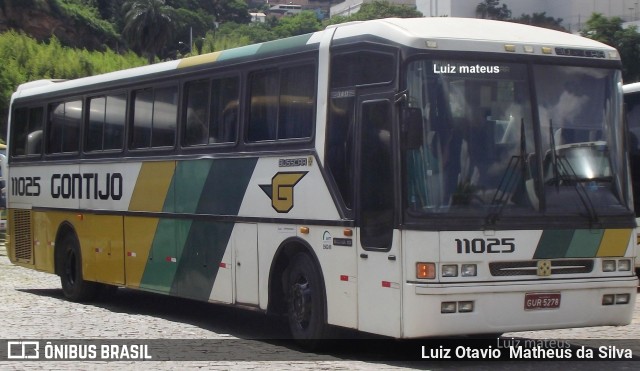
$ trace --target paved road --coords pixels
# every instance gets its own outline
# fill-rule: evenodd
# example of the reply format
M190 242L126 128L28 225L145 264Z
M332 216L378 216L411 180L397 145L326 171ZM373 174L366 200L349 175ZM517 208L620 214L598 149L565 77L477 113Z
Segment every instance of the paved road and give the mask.
M58 277L14 266L9 263L4 246L0 244L0 339L11 340L51 339L58 344L62 338L73 344L80 344L82 339L93 339L100 346L103 339L121 339L164 347L166 354L155 354L155 359L189 354L180 361L153 362L133 361L106 362L102 361L6 361L6 351L0 359L0 369L55 369L74 370L93 369L108 370L159 369L166 370L191 368L212 369L272 369L287 370L310 369L332 370L443 369L505 370L516 368L523 370L545 369L550 370L581 369L638 369L640 358L631 361L601 362L538 362L518 361L473 363L456 361L426 362L400 360L395 356L415 344L402 342L378 342L374 339L341 343L324 354L304 352L284 340L287 335L283 321L254 312L123 289L110 299L88 304L71 303L63 299ZM622 349L632 349L635 355L640 355L640 298L635 303L634 322L629 326L513 333L505 334L502 339L569 339L573 347L587 339L600 339L598 344L612 344ZM219 360L192 361L194 354L209 355L213 348L220 356ZM150 339L174 339L168 352L165 342ZM0 346L7 347L7 342L0 341ZM495 348L495 339L490 344Z

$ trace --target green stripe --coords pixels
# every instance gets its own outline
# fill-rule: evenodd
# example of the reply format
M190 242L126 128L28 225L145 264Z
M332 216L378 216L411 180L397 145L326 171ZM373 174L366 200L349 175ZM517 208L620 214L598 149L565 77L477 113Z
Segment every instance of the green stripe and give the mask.
M178 263L182 248L191 224L191 220L171 219L160 219L141 281L140 288L169 293L178 267ZM170 261L171 258L175 258L175 262Z
M193 219L160 219L140 286L141 288L201 300L208 300L221 262L232 233L234 223L197 220L196 214L237 216L258 160L258 158L242 158L240 159L207 159L183 161L176 162L176 169L164 203L164 211L188 214L195 214ZM175 263L166 260L175 257Z
M176 201L176 212L181 213L194 213L201 197L205 183L209 175L213 160L193 160L191 161L181 161L177 163L177 168L175 174L176 193L174 197Z
M574 234L569 247L566 253L566 257L569 258L586 257L591 258L595 257L605 231L601 229L587 230L583 229L581 230L576 230Z
M261 45L262 44L255 44L223 51L219 58L218 57L217 62L226 60L231 59L244 57L249 56L256 54Z
M164 211L162 212L167 212L171 213L175 212L176 201L175 192L175 184L176 180L175 171L174 174L171 180L165 199L162 210Z
M221 215L229 215L236 216L238 213L252 175L258 160L257 158L245 158L241 159L233 159L215 160L212 164L205 183L203 187L205 191L200 195L200 199L196 211L198 214Z
M533 257L535 259L548 259L565 257L567 251L574 235L574 230L544 230Z
M269 53L299 47L306 45L312 34L305 34L301 35L272 41L263 43L259 48L258 53Z
M222 223L199 221L195 221L191 227L175 276L171 290L171 294L199 300L208 300L221 262L233 229L234 223Z

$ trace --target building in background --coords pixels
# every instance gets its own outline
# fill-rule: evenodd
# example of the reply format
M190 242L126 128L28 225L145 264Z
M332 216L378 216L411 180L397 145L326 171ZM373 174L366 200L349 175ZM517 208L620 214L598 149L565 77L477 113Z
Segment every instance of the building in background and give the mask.
M266 14L262 12L250 12L251 20L252 22L257 23L265 23L266 21Z
M255 9L261 9L268 16L274 16L278 17L294 15L299 13L302 11L312 11L316 13L319 19L323 19L329 17L329 10L331 5L339 3L341 0L253 0L248 2L250 8Z

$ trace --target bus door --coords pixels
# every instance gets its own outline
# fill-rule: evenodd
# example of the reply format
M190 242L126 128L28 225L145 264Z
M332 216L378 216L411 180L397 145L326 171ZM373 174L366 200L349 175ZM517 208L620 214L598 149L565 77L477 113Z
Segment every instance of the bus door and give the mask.
M400 234L394 231L394 208L395 200L394 181L393 121L395 108L392 93L363 95L359 98L357 112L359 133L358 160L358 190L356 197L358 208L357 218L358 238L358 330L398 337L400 336L401 284Z

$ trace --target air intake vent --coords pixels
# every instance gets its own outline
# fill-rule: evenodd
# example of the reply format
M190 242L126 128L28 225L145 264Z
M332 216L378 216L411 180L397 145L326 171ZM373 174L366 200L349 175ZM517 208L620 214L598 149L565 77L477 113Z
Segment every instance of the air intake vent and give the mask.
M489 264L490 271L492 276L521 276L526 275L537 276L537 261L533 260L529 261L494 262ZM589 273L593 270L594 262L592 259L569 259L565 260L551 260L551 275L564 274L574 274Z
M33 249L31 225L31 210L22 210L12 209L10 212L10 226L11 240L14 245L15 259L20 262L33 264Z

